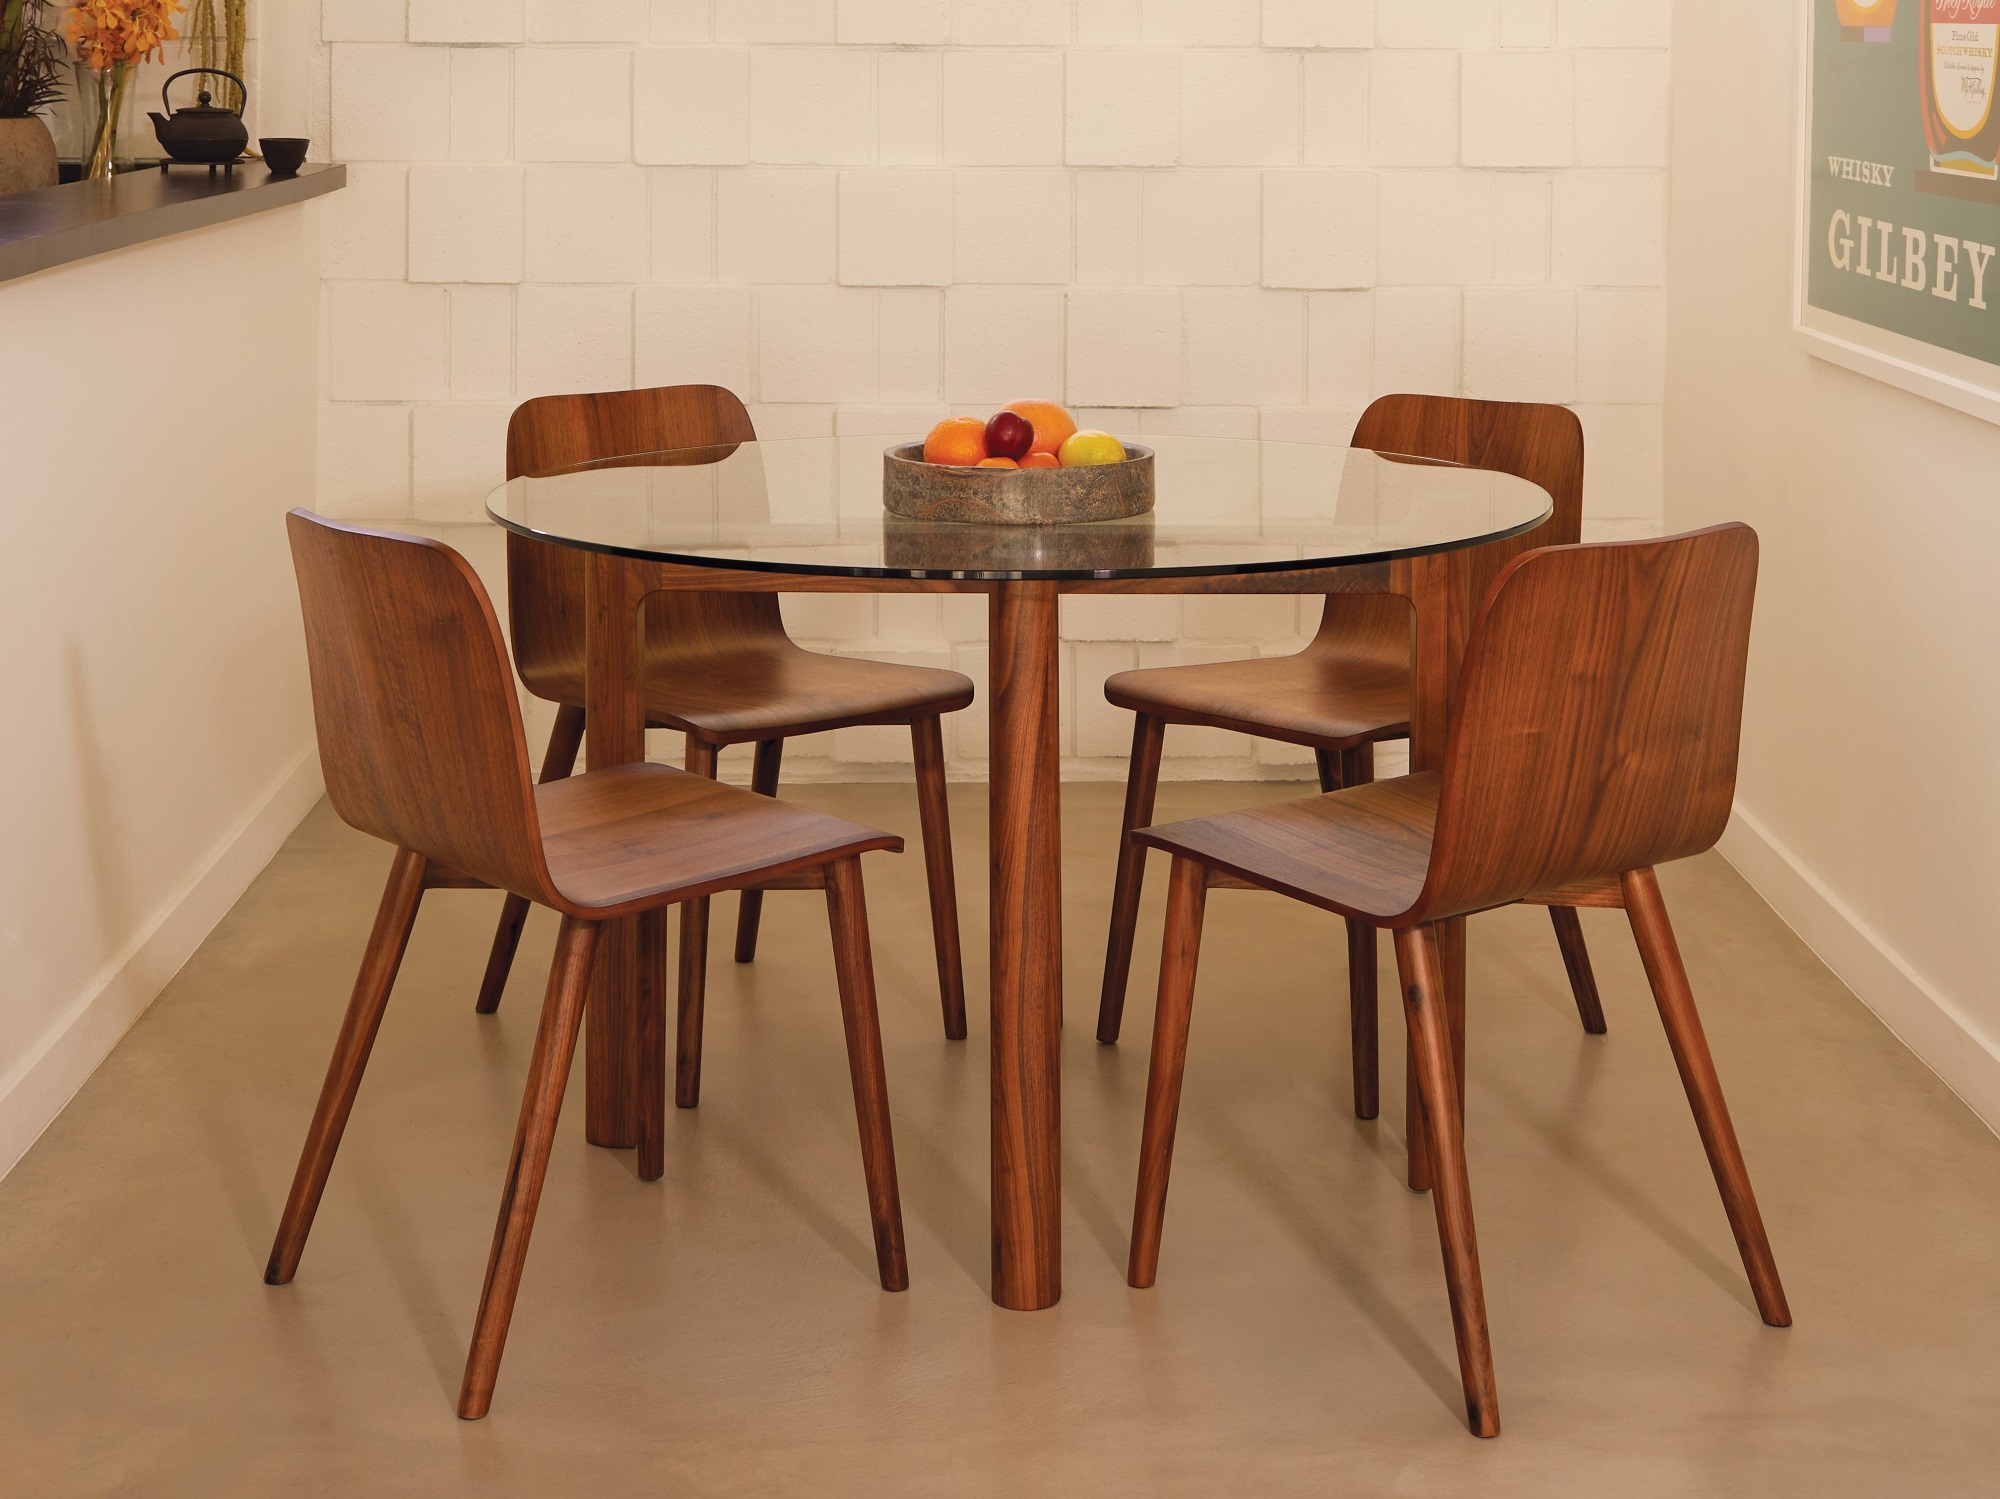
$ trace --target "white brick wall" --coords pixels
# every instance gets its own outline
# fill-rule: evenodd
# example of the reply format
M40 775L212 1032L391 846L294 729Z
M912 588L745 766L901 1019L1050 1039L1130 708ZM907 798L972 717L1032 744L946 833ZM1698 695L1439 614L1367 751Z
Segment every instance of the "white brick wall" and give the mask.
M350 164L350 186L322 216L327 350L319 502L341 516L442 521L478 517L512 403L540 392L710 380L738 390L766 435L915 434L941 415L1047 393L1116 430L1254 435L1339 443L1374 394L1412 390L1573 403L1587 430L1587 525L1608 535L1657 529L1660 507L1667 8L1652 0L511 0L325 0L314 135ZM1098 683L1116 669L1294 650L1314 625L1315 607L1289 599L1066 599L1064 749L1071 775L1121 774L1130 720L1103 704ZM985 671L982 599L792 595L784 606L793 633L816 648ZM1167 739L1173 774L1289 778L1310 774L1309 755L1215 731L1179 730ZM906 774L906 738L860 729L793 746L791 772L837 778ZM950 725L947 751L964 774L984 770L984 703Z

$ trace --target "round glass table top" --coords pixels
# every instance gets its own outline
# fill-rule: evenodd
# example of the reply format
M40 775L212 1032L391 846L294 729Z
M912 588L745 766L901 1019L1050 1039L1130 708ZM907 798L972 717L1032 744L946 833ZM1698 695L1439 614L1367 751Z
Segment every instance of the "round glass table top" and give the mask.
M489 496L488 514L511 531L573 547L665 562L820 576L1046 580L1236 574L1339 566L1449 550L1520 534L1549 517L1552 500L1541 488L1513 475L1343 447L1262 440L1159 436L1145 439L1155 450L1156 509L1134 519L1045 526L994 525L906 519L883 509L883 436L775 440L621 456L505 484Z

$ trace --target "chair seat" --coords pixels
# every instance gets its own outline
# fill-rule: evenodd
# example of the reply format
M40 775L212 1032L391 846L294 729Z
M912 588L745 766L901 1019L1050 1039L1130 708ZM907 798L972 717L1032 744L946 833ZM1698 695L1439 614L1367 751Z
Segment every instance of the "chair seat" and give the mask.
M895 724L964 709L974 700L974 683L963 674L946 670L810 652L784 642L700 658L668 658L649 661L641 693L649 726L680 730L717 744L785 737L863 724ZM576 707L585 705L583 674L580 665L575 670L540 674L530 686L539 696Z
M1207 725L1317 748L1338 750L1377 740L1407 737L1412 677L1407 663L1308 650L1297 655L1126 671L1109 677L1104 694L1113 705L1173 723Z
M665 766L641 762L544 783L535 790L548 867L555 889L578 906L609 913L620 907L657 905L666 894L690 898L743 886L869 850L901 851L902 838Z
M1138 843L1199 862L1341 914L1379 921L1402 915L1415 905L1428 871L1442 777L1436 772L1424 772L1318 796L1137 830L1131 835Z

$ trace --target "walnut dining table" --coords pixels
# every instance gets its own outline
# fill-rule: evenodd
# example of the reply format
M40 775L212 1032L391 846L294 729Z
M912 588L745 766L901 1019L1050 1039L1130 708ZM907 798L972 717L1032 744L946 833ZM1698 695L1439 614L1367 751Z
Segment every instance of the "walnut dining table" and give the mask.
M592 770L645 758L638 675L642 600L656 590L985 594L989 600L990 968L992 1299L1006 1308L1052 1307L1061 1296L1060 1072L1061 972L1058 602L1061 593L1400 594L1411 601L1413 622L1412 768L1441 764L1454 682L1472 611L1475 549L1535 528L1552 510L1547 493L1512 475L1342 447L1245 439L1159 436L1155 446L1156 509L1140 519L1035 527L926 522L886 514L881 506L884 438L795 438L602 459L551 475L514 479L489 496L488 514L511 532L587 552L587 758ZM664 935L649 935L643 964L637 921L605 931L588 1012L586 1136L600 1147L636 1145L642 1111L665 1103L636 1097L639 1046L665 1044L655 1015L642 1040L641 966L664 963ZM1446 942L1447 982L1463 1005L1463 941Z

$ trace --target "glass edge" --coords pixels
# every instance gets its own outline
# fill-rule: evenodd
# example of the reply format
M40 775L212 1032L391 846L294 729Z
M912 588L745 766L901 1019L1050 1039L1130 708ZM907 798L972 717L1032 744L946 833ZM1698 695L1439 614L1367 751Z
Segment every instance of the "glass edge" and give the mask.
M485 512L493 522L513 534L576 550L646 561L727 571L752 572L812 578L840 577L883 580L993 582L1016 581L1105 581L1248 576L1268 573L1325 571L1428 555L1439 555L1510 539L1543 525L1554 514L1552 497L1536 516L1520 524L1463 540L1407 546L1319 559L1303 558L1232 564L1206 564L1157 568L952 570L863 566L834 568L740 558L714 558L554 536L502 515L488 503Z
M874 434L836 434L829 436L753 439L611 454L563 465L543 473L517 476L525 478L556 478L623 467L644 467L631 459L729 450L715 462L725 461L739 449L810 444L870 443L883 441L880 451L885 454L899 447L917 446L924 442L921 434L884 441ZM1437 467L1472 468L1476 466L1424 455L1405 454L1389 449L1357 449L1351 444L1296 439L1227 437L1159 433L1142 435L1151 439L1143 442L1136 437L1128 446L1156 456L1159 441L1212 443L1218 445L1301 448L1345 452L1363 451L1394 461Z

